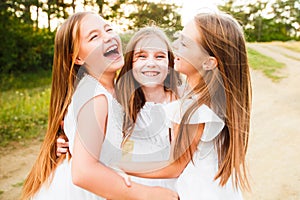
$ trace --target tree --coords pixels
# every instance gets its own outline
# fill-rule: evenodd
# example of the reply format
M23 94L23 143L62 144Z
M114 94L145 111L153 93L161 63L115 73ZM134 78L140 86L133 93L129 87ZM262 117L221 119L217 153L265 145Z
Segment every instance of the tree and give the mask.
M299 0L287 0L283 1L279 0L272 4L265 2L258 1L239 4L237 0L229 0L225 5L218 7L222 10L229 13L239 20L243 27L248 41L261 41L282 40L284 41L292 39L300 39L300 36L297 37L297 32L299 35L299 27L297 31L296 27L299 26L300 5ZM299 6L296 5L298 1ZM271 7L271 11L267 12L269 11Z
M181 20L181 16L175 11L179 9L178 8L175 4L171 4L165 3L162 0L160 3L156 3L144 1L140 1L134 0L129 4L135 8L136 9L125 18L129 19L132 23L129 25L129 29L133 29L143 27L146 25L148 25L153 22L158 26L164 29L167 34L172 38L173 34L177 31L182 29Z
M284 1L280 0L276 0L276 2L272 6L274 13L274 19L275 17L277 23L285 27L281 30L283 31L287 34L293 37L297 37L297 32L299 32L300 20L300 1L298 0L286 0Z

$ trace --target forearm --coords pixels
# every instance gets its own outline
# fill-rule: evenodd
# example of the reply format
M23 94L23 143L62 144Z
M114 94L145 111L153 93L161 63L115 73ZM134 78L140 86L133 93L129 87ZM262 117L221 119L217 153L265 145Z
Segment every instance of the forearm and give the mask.
M84 169L79 167L72 167L72 175L74 184L96 194L96 195L101 196L108 199L147 199L145 195L147 194L150 187L144 186L138 184L132 183L131 187L126 186L122 177L118 175L115 171L101 164L101 163L96 162L91 164L88 169Z
M154 170L141 173L140 172L142 171L130 170L122 168L125 172L131 175L132 175L145 178L177 178L183 171L187 165L191 160L193 154L196 150L202 134L204 128L204 124L190 125L188 127L194 131L188 132L193 134L195 136L189 146L186 147L186 149L181 149L178 157L176 158L170 158L170 160L162 166L159 168L151 168L156 170ZM174 150L175 146L174 143L174 139L172 143L172 148L171 155L173 155ZM150 166L150 162L149 164L144 164ZM174 134L177 136L178 134L179 133Z
M174 161L171 163L163 167L158 169L145 172L137 172L129 170L127 171L125 170L126 173L130 175L146 178L177 178L182 172L185 168L189 161L187 160L185 161Z
M109 199L145 199L145 196L150 187L140 185L133 183L131 187L128 187L125 183L123 178L112 169L106 166L101 163L94 157L89 153L81 143L79 138L75 136L75 145L72 160L72 179L74 184L87 190L99 196Z

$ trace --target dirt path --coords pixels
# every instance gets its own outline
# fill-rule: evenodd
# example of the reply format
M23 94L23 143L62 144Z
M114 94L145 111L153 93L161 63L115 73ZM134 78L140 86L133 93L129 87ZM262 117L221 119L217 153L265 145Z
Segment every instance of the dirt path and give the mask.
M22 184L33 164L37 156L40 145L40 142L34 140L31 144L27 144L12 146L10 146L5 149L1 149L0 156L0 190L2 194L0 194L0 200L18 200L21 190Z
M281 71L286 77L278 83L274 83L264 77L260 72L252 71L253 97L253 104L252 123L248 157L249 169L252 176L251 182L253 191L249 194L245 194L246 199L252 200L261 199L265 200L294 199L300 199L300 133L300 91L299 87L300 83L300 62L293 58L300 58L300 54L275 45L276 43L266 44L249 44L249 46L267 56L274 58L276 61L284 63L287 67Z
M250 47L285 64L286 68L281 72L288 77L275 84L260 72L256 71L252 71L253 97L253 107L251 132L248 157L249 169L251 175L252 193L247 193L244 195L246 200L258 200L300 199L300 126L300 61L299 63L300 54L277 46L273 43L269 44L249 44ZM21 148L4 150L0 150L0 200L17 200L20 193L22 183L25 177L32 165L37 155L40 143L35 141L32 145L26 145Z

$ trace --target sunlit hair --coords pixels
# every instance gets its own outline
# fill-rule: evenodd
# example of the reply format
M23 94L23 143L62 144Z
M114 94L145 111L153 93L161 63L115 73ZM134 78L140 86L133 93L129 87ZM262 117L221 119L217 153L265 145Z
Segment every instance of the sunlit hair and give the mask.
M125 62L124 66L120 72L116 82L116 91L118 100L123 107L125 112L124 116L123 127L123 140L122 144L124 144L133 131L137 117L139 112L145 104L146 100L145 96L142 90L141 86L135 79L132 72L133 64L134 51L136 46L138 42L144 39L151 37L158 37L163 42L167 45L168 57L168 64L169 72L164 82L164 87L165 91L170 91L176 96L178 95L177 88L180 81L178 73L174 71L174 55L169 41L167 37L163 31L156 27L152 26L140 29L131 39L126 47Z
M67 111L67 109L74 91L74 86L80 66L75 64L75 60L78 55L80 44L80 26L83 19L86 15L94 13L88 12L81 12L73 15L64 22L59 29L56 34L52 73L52 81L50 103L47 131L40 149L38 157L24 183L21 199L28 199L34 195L41 187L43 183L50 184L51 182L51 175L62 160L65 159L66 155L62 155L58 160L56 156L56 143L57 135L60 130L60 125Z
M195 135L189 133L186 125L197 108L203 104L209 105L213 110L217 110L217 114L225 121L225 126L219 135L215 144L218 154L218 171L214 179L219 179L221 187L225 185L231 176L235 187L241 186L241 188L246 190L250 188L247 177L245 159L248 143L249 128L250 124L251 93L251 86L249 68L245 41L242 29L238 22L229 15L220 13L204 13L197 15L194 19L199 33L198 42L210 55L216 58L218 63L217 72L213 70L209 71L203 71L198 83L193 90L186 98L197 97L194 104L186 111L179 126L178 136L175 141L174 156L178 158L181 154L187 150L190 152L188 154L189 160L192 156L191 142ZM213 99L223 99L218 97L223 90L225 102L216 101Z

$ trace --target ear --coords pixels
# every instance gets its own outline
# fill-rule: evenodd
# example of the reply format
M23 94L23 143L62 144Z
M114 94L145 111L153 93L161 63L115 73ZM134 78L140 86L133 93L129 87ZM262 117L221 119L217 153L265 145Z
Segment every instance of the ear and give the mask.
M84 60L79 57L77 57L75 61L75 64L79 65L83 65L84 64Z
M209 56L207 60L203 63L203 69L206 70L211 70L215 69L218 65L218 62L216 58L212 56Z

